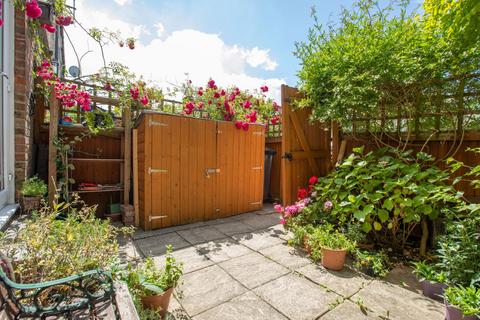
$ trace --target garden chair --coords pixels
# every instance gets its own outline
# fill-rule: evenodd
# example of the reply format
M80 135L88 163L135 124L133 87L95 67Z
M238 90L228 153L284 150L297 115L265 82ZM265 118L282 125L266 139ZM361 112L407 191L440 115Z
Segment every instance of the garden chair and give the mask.
M83 311L89 311L89 317L93 316L98 305L106 302L115 303L113 279L110 274L101 270L93 270L56 280L41 283L23 284L15 282L15 277L12 266L8 258L0 253L0 319L3 311L8 318L13 319L48 319L60 317L68 319L79 319L78 315ZM114 308L115 315L115 319L119 319L117 308Z

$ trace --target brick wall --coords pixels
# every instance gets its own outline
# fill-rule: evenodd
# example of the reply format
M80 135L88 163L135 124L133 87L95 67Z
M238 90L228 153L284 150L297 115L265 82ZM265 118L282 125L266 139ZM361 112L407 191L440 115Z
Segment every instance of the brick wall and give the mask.
M16 10L15 15L15 42L14 89L14 105L15 127L15 174L16 196L18 200L18 191L23 181L32 174L33 162L33 126L32 118L29 114L30 106L30 96L33 89L32 66L33 68L32 43L28 34L28 27L25 20L25 15L21 10Z

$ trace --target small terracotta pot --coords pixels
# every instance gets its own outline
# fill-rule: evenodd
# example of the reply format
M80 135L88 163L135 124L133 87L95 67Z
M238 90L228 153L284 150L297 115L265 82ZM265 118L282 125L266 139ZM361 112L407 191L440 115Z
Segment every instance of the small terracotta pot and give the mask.
M308 243L308 237L306 234L303 238L303 240L304 248L309 256L311 255L311 247Z
M40 209L41 202L42 196L34 196L30 197L22 196L21 199L21 204L23 212L26 213L36 210Z
M445 319L448 320L476 320L480 319L478 317L474 315L470 316L464 316L461 310L445 301L446 312L445 313Z
M328 269L336 271L339 271L343 269L345 262L347 251L345 250L337 250L326 248L322 248L322 256L321 261L323 266Z
M426 280L420 282L423 294L423 295L432 299L439 300L439 301L443 300L443 295L444 291L447 287L445 284L441 283L433 282Z
M162 319L164 319L167 313L170 300L173 292L173 288L170 288L160 295L142 297L141 299L143 307L147 309L155 310L159 311L160 315L161 315Z

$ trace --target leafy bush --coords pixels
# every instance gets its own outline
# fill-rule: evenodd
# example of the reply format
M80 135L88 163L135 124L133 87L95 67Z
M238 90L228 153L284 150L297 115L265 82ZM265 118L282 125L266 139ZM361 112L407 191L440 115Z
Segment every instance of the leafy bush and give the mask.
M473 287L452 286L445 289L444 295L449 304L454 306L460 309L464 316L480 315L480 289Z
M47 190L47 186L44 181L40 179L37 177L33 177L28 179L27 179L23 182L21 192L23 196L27 197L42 196L46 194Z
M372 276L383 277L387 275L389 271L388 264L388 256L383 252L375 252L356 250L354 254L355 258L353 265L357 270L364 272Z
M356 243L349 240L345 235L341 233L337 230L334 230L332 225L326 224L327 225L320 226L314 229L312 233L309 234L308 239L308 244L311 248L311 255L312 259L317 260L321 258L321 252L322 248L336 250L345 250L349 251L355 249Z
M462 194L456 191L449 180L449 173L431 165L432 157L424 153L417 153L415 157L411 155L412 151L400 153L394 149L380 149L362 156L363 148L356 148L353 153L330 174L326 177L320 178L315 186L316 196L313 202L320 206L327 201L334 203L329 215L341 226L348 224L361 224L364 233L373 233L379 240L390 242L396 247L404 246L416 226L421 223L425 228L427 219L435 219L442 214L446 214L462 203L460 199ZM424 252L426 245L426 237L422 242Z
M12 259L15 272L21 283L32 283L53 280L93 269L100 269L109 270L118 260L118 250L117 235L121 232L129 232L130 229L118 229L112 226L108 220L100 220L95 217L95 207L83 207L77 210L73 205L66 203L56 205L52 210L46 206L26 221L24 226L14 234L10 233L3 234L0 240L0 246L5 254ZM65 220L56 219L61 213Z
M438 271L438 267L432 264L429 264L423 261L419 261L414 263L414 272L417 276L419 278L422 280L426 280L432 282L434 282L445 283L446 279L446 277L444 273Z

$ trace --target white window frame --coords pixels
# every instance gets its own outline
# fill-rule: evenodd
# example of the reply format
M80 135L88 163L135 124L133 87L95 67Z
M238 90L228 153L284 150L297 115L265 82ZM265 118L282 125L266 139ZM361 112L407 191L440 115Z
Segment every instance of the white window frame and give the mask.
M4 190L0 191L0 210L4 205L15 203L15 179L14 175L15 171L15 154L14 143L15 141L14 126L15 121L14 116L14 15L13 0L3 0L4 19L3 32L4 32L3 43L4 50L3 57L3 62L4 70L2 70L3 84L3 93L1 102L4 106L3 111L3 132L0 133L4 136L3 155L3 159L0 159L4 165L4 177L5 186Z

